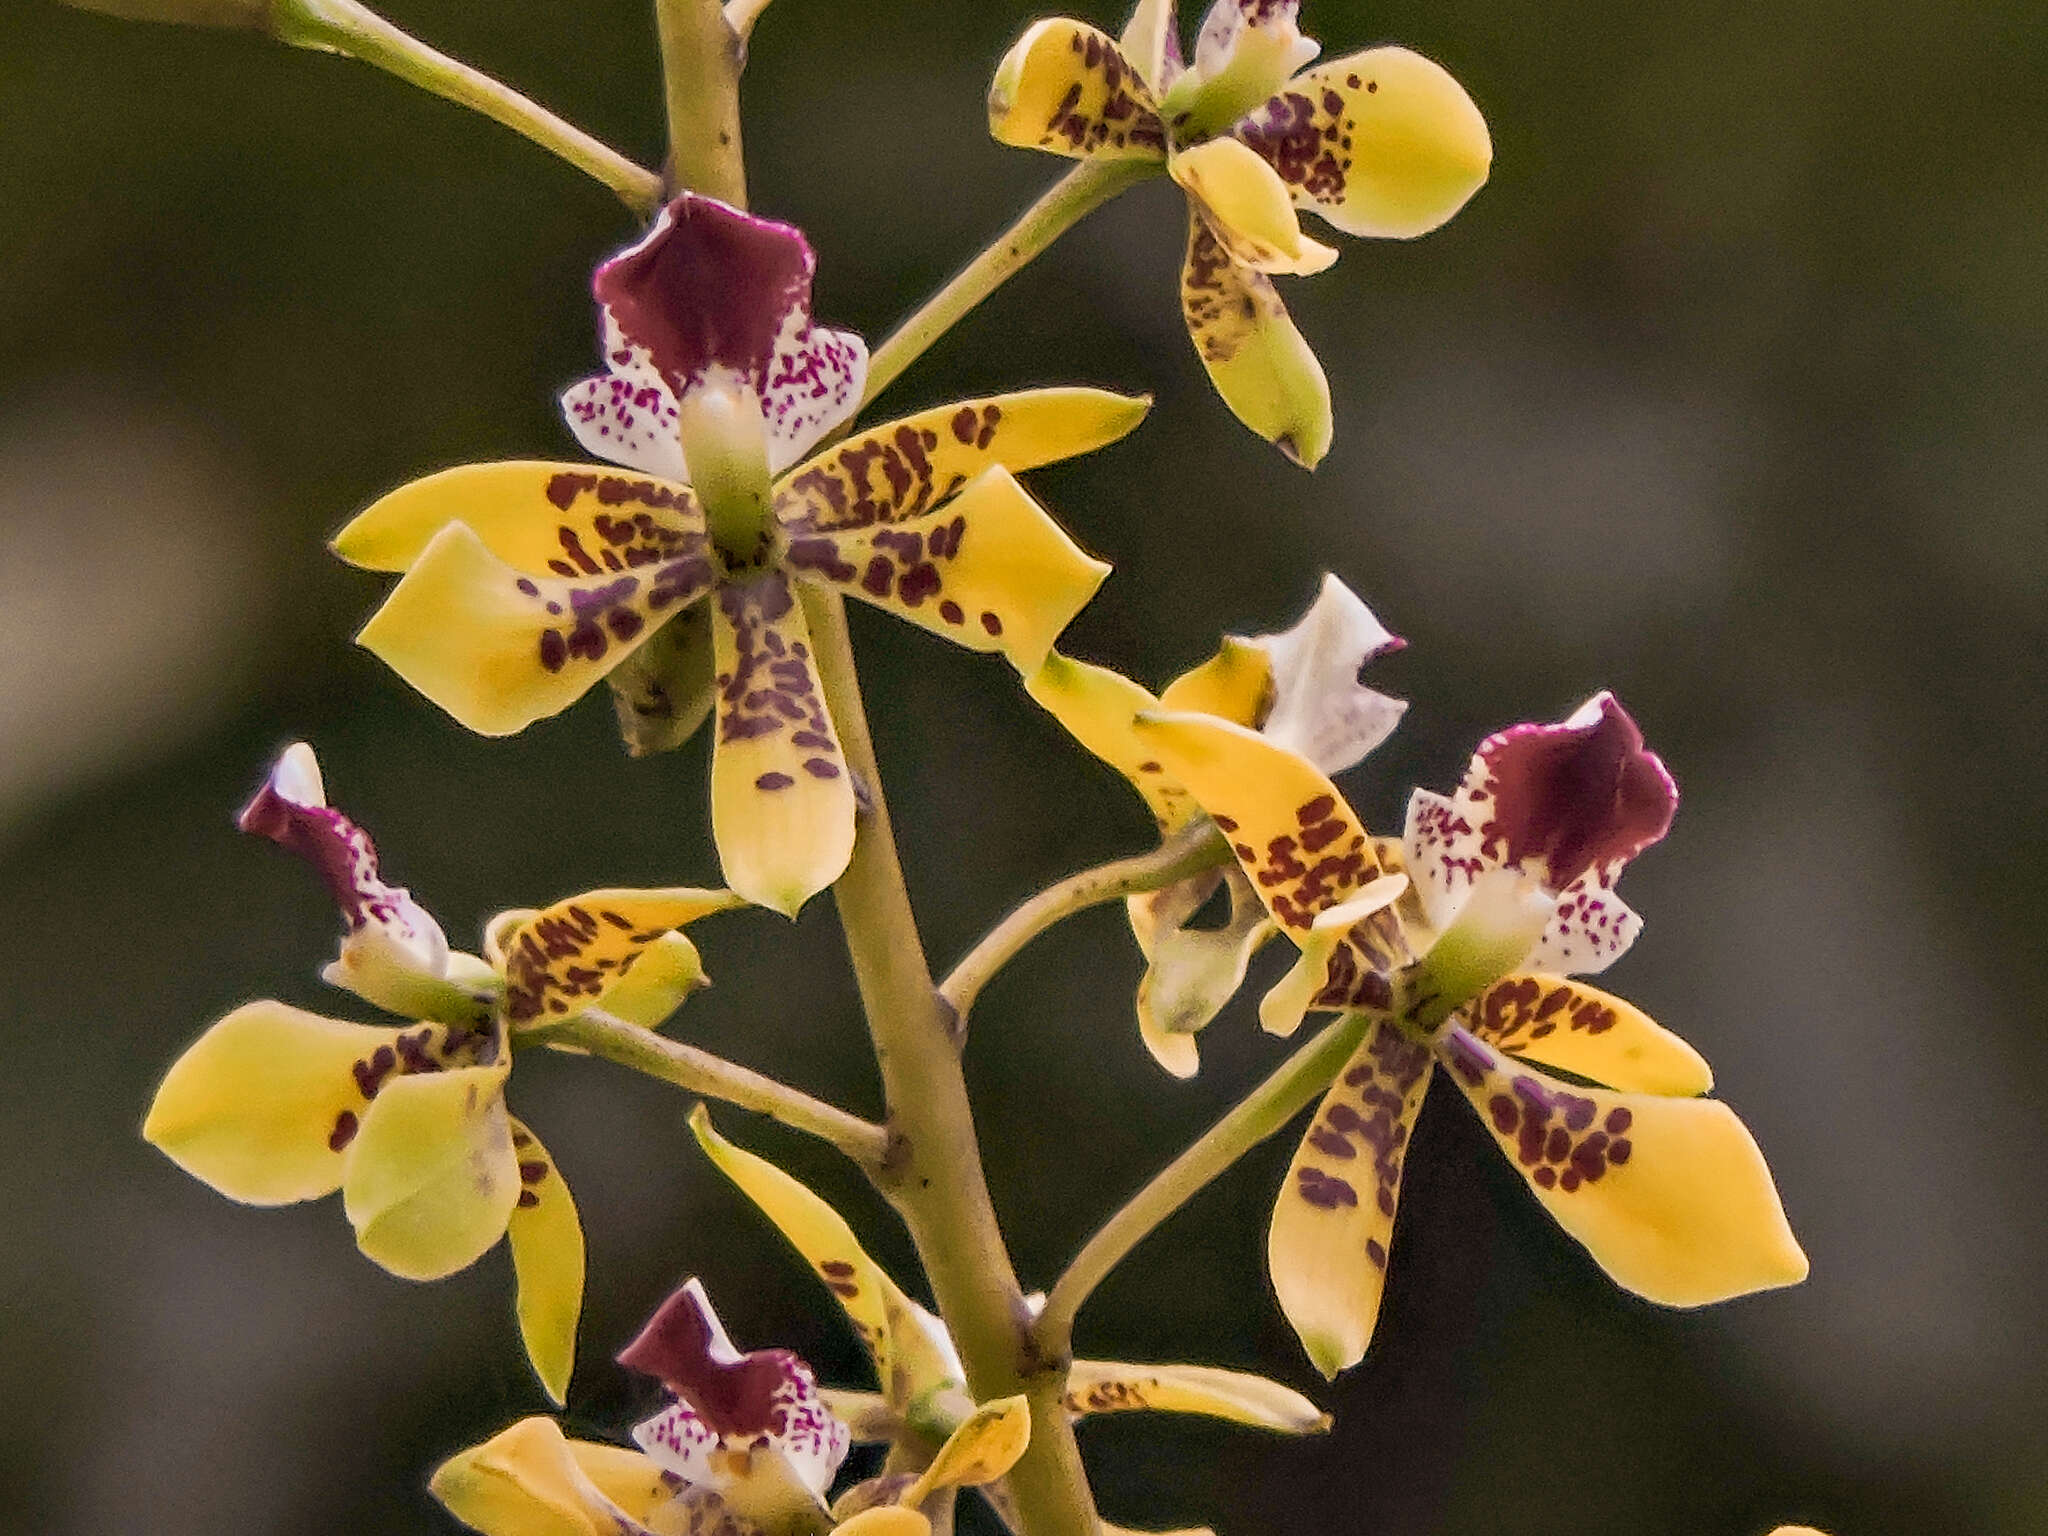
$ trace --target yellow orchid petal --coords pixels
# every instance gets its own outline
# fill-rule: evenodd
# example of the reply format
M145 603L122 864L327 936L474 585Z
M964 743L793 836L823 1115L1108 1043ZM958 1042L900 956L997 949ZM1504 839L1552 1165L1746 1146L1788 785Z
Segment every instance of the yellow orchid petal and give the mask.
M1466 1025L1476 1037L1507 1053L1620 1090L1686 1097L1701 1095L1713 1087L1712 1070L1696 1050L1627 1002L1575 980L1535 973L1511 973L1490 987L1465 1008Z
M704 537L692 534L688 553L633 573L571 578L525 574L496 556L468 525L457 522L442 527L356 638L414 687L471 730L487 735L507 735L569 706L650 635L660 622L710 589L713 573Z
M710 984L697 947L682 933L667 933L643 949L631 969L604 993L603 1009L614 1018L652 1030L661 1026L691 994Z
M1149 691L1109 669L1054 653L1024 679L1026 694L1055 717L1080 745L1121 774L1144 797L1164 835L1176 831L1195 819L1201 811L1182 788L1167 775L1135 731L1137 714L1158 709L1161 703Z
M839 1303L875 1363L878 1377L887 1387L892 1371L892 1342L888 1300L897 1287L863 1249L849 1226L830 1205L799 1181L770 1162L731 1143L714 1128L707 1108L699 1103L689 1117L690 1128L708 1157L770 1220L807 1261Z
M707 915L744 904L732 891L691 888L594 890L553 904L495 936L505 976L504 1013L514 1027L550 1021L587 1008L608 1007L614 990L637 972L641 962L681 928ZM671 967L653 995L667 992L680 956L670 949L657 962ZM686 961L697 959L692 946Z
M1069 1412L1081 1415L1143 1410L1200 1415L1288 1434L1319 1433L1330 1428L1331 1418L1298 1392L1265 1378L1241 1372L1193 1365L1144 1365L1078 1360L1070 1372L1066 1401Z
M1291 1165L1277 1201L1268 1237L1269 1269L1281 1305L1316 1368L1329 1378L1363 1358L1378 1315L1407 1146L1431 1078L1430 1050L1387 1021L1374 1021L1339 1079L1327 1093Z
M1175 679L1160 694L1160 705L1169 712L1210 714L1254 730L1261 726L1273 700L1274 682L1272 665L1266 646L1235 636L1225 636L1215 655Z
M1399 925L1384 915L1408 889L1407 876L1382 874L1340 905L1317 914L1308 933L1294 935L1302 950L1295 966L1261 1000L1261 1025L1268 1033L1290 1037L1310 1009L1340 1010L1357 1006L1383 1007L1392 999L1387 974L1407 955Z
M1000 465L984 470L937 510L878 526L801 534L790 539L786 562L805 577L886 610L972 650L1001 653L1026 674L1040 666L1060 633L1093 595L1111 568L1085 554L1006 469Z
M394 572L410 570L436 535L452 521L467 524L499 559L529 575L587 579L647 568L686 555L705 530L703 513L688 485L588 464L516 461L462 466L433 474L388 494L352 520L330 545L342 559L365 569Z
M238 1008L215 1024L178 1059L156 1093L142 1135L186 1171L231 1198L247 1204L276 1205L322 1197L341 1187L349 1146L369 1101L359 1076L381 1051L395 1061L394 1043L404 1031L340 1022L268 1000Z
M1274 168L1299 207L1315 210L1335 227L1353 235L1407 238L1430 232L1451 218L1488 178L1492 150L1485 119L1456 80L1434 62L1401 47L1381 47L1325 63L1298 76L1235 129L1236 136Z
M926 513L987 468L997 464L1017 473L1088 452L1121 439L1141 423L1151 406L1150 397L1126 396L1094 388L1053 387L982 398L928 410L853 435L795 468L776 483L775 516L791 536L899 521Z
M510 1064L503 1064L397 1077L383 1086L364 1116L352 1146L343 1187L344 1209L365 1255L400 1278L431 1281L457 1271L476 1260L503 1235L521 1190L518 1163L502 1091Z
M522 1339L534 1369L551 1400L563 1404L575 1359L575 1344L585 1277L585 1243L576 1207L552 1157L531 1131L515 1117L509 1120L520 1188L506 1228L517 1282L517 1313Z
M1099 1527L1104 1536L1217 1536L1212 1528L1185 1528L1177 1530L1155 1532L1138 1530L1117 1525L1107 1521L1099 1521Z
M1673 1306L1696 1306L1803 1281L1809 1266L1786 1220L1768 1168L1754 1140L1723 1102L1569 1087L1490 1048L1453 1026L1437 1047L1449 1070L1546 1209L1620 1285L1650 1300Z
M1232 138L1218 138L1176 154L1170 163L1171 175L1195 201L1220 242L1238 264L1266 274L1310 275L1328 268L1339 253L1304 234L1286 184L1271 165L1247 145Z
M1181 65L1175 0L1139 0L1118 38L1118 49L1137 70L1156 98L1170 86Z
M565 1442L578 1469L608 1500L632 1519L645 1523L656 1508L668 1502L676 1492L656 1462L638 1450L602 1443L570 1439Z
M1030 1412L1026 1398L1018 1395L982 1404L950 1435L916 1483L902 1496L901 1504L914 1508L942 1488L986 1485L1007 1473L1027 1448L1031 1433Z
M1114 41L1093 27L1065 18L1051 18L1032 25L1002 59L991 85L988 101L990 132L1001 143L1085 159L1163 159L1166 152L1166 135L1155 100L1140 68L1122 53Z
M892 1504L876 1506L860 1511L835 1527L835 1536L931 1536L931 1521L919 1511Z
M549 1418L530 1416L485 1442L456 1454L434 1472L429 1489L456 1519L487 1536L616 1536L619 1529L606 1498L581 1465L557 1424Z
M713 617L719 695L712 775L713 830L727 884L749 901L793 917L805 901L838 878L852 854L856 808L852 782L818 683L808 627L790 580L779 571L719 590Z
M1241 421L1303 467L1313 469L1329 449L1334 430L1328 382L1318 359L1294 326L1270 278L1235 261L1198 210L1191 210L1189 243L1182 273L1182 307L1186 326L1218 395Z
M1158 904L1170 891L1129 898L1127 905L1149 963L1136 997L1142 1041L1161 1065L1178 1078L1191 1077L1200 1066L1195 1036L1241 988L1252 955L1278 931L1242 875L1235 869L1228 871L1231 911L1229 921L1219 929L1182 926L1188 913L1172 923L1161 923ZM1189 881L1181 884L1199 887L1204 900L1214 884Z

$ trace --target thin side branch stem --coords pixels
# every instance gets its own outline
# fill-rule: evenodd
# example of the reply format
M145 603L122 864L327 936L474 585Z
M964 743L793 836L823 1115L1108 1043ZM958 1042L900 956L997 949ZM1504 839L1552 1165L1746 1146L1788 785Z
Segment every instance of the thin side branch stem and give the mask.
M280 40L294 45L337 52L379 68L415 86L484 115L541 146L612 190L636 215L649 216L664 198L663 179L552 113L505 84L426 45L353 0L297 0L277 7L271 24Z
M1159 164L1143 160L1085 160L1047 190L1017 221L899 326L873 351L861 404L864 408L950 328L1087 214L1136 183L1158 173Z
M1153 851L1112 861L1074 874L1027 899L984 936L955 967L940 989L961 1020L967 1017L984 987L1034 938L1062 920L1088 908L1118 898L1157 890L1225 863L1232 856L1220 833L1206 820L1184 830Z
M526 1032L524 1038L545 1044L570 1046L702 1096L750 1110L828 1142L865 1169L879 1168L887 1152L889 1138L885 1129L783 1083L694 1046L668 1038L594 1010Z
M1359 1012L1328 1026L1155 1177L1104 1225L1085 1245L1054 1286L1036 1326L1040 1349L1063 1356L1070 1350L1073 1324L1081 1307L1105 1277L1147 1236L1196 1194L1256 1146L1278 1132L1330 1085L1362 1041L1373 1019Z
M718 0L654 0L662 60L670 151L667 170L670 189L696 191L744 209L747 195L739 111L739 82L744 60L744 47Z

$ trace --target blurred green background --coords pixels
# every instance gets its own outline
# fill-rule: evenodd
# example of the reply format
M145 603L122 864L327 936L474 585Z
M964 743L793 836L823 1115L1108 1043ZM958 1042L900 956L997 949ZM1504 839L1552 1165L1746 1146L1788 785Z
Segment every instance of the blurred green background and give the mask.
M1267 1299L1262 1224L1290 1139L1264 1149L1138 1252L1083 1320L1083 1349L1261 1368L1313 1389L1339 1416L1332 1437L1299 1443L1144 1419L1084 1431L1106 1514L1130 1524L1279 1532L1748 1536L1795 1517L1848 1536L2048 1529L2048 1384L2040 1284L2047 713L2037 678L2048 621L2048 281L2048 16L2031 0L1323 3L1304 18L1330 54L1397 39L1444 61L1488 114L1498 146L1493 182L1446 231L1410 246L1346 241L1337 269L1284 291L1336 385L1337 448L1312 478L1236 427L1206 386L1177 318L1178 194L1145 186L1057 246L889 392L890 408L1045 380L1156 390L1158 409L1133 439L1033 482L1116 574L1068 643L1155 684L1236 631L1286 623L1333 568L1413 644L1378 675L1415 704L1399 737L1346 781L1362 811L1391 828L1410 784L1449 785L1481 732L1616 687L1686 786L1675 834L1629 877L1650 929L1614 981L1701 1047L1768 1153L1815 1270L1808 1286L1698 1314L1661 1313L1616 1292L1537 1210L1455 1095L1432 1099L1419 1131L1380 1338L1366 1364L1323 1390ZM336 938L332 911L305 872L229 827L280 742L313 738L335 793L461 943L487 913L597 884L711 879L703 750L629 763L600 695L511 741L470 738L347 642L382 585L327 558L322 538L381 490L453 462L573 451L551 400L595 359L586 269L633 231L607 193L494 126L337 58L0 0L0 1202L0 1524L26 1533L443 1531L422 1479L436 1458L543 1404L518 1354L503 1250L447 1284L405 1286L358 1258L335 1202L271 1213L233 1207L136 1140L154 1080L209 1019L258 994L350 1012L314 978ZM878 337L1060 169L985 137L985 78L1031 5L779 0L758 29L746 97L755 204L804 225L819 248L821 315ZM1202 1079L1174 1084L1143 1055L1128 1011L1137 958L1107 909L1040 943L985 999L969 1059L999 1201L1027 1282L1043 1285L1107 1210L1277 1059L1244 1000L1210 1030ZM990 664L858 612L871 705L928 944L943 965L1013 901L1065 871L1148 842L1142 810ZM523 1068L516 1098L568 1172L591 1234L591 1286L572 1419L615 1434L645 1402L608 1356L680 1275L702 1273L743 1344L791 1343L844 1385L862 1366L823 1295L689 1145L683 1096L586 1061ZM675 1028L870 1111L877 1096L828 902L795 924L740 914L700 931L716 985ZM644 0L394 0L395 18L647 160L658 153L658 91ZM734 1112L720 1123L845 1201L880 1255L908 1269L901 1229L826 1154Z

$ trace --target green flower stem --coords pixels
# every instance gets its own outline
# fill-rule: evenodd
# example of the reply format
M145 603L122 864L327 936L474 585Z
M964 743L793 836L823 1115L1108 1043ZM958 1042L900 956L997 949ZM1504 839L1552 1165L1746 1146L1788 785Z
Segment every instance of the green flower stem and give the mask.
M1034 938L1068 916L1116 898L1154 891L1227 862L1231 854L1220 833L1205 819L1182 831L1155 850L1101 864L1060 881L1022 903L977 943L953 970L940 989L963 1025L982 989Z
M671 190L690 189L744 209L747 198L737 87L744 60L744 46L717 0L654 0L662 61L669 140L668 181Z
M776 1080L705 1051L595 1010L519 1032L518 1042L573 1047L701 1095L753 1111L828 1142L864 1168L872 1170L881 1166L890 1145L885 1129Z
M1097 1536L1099 1522L1064 1405L1065 1357L1034 1352L1027 1308L991 1202L952 1027L952 1012L933 985L906 891L865 714L842 600L837 594L805 586L803 599L822 689L846 759L866 795L851 861L833 889L885 1088L893 1145L876 1183L905 1219L977 1402L1024 1392L1032 1409L1031 1443L1008 1477L1026 1536Z
M1160 172L1160 163L1143 160L1084 160L1043 194L1016 222L889 335L872 354L861 404L863 408L965 315L1090 212L1138 182Z
M645 217L664 200L662 179L495 79L420 42L354 0L277 0L271 11L269 27L279 40L297 46L337 52L374 66L427 91L487 116L553 153L612 190L630 209Z
M1104 1278L1149 1234L1196 1194L1256 1146L1280 1131L1331 1083L1360 1044L1372 1022L1372 1016L1354 1012L1326 1028L1158 1174L1086 1243L1051 1291L1036 1328L1039 1349L1060 1358L1070 1351L1073 1324L1081 1307Z

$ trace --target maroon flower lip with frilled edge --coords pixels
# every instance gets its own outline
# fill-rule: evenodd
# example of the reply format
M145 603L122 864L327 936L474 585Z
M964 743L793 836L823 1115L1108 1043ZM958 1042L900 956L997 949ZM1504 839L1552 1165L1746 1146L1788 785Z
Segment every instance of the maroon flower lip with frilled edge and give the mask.
M1514 865L1536 860L1546 866L1545 885L1560 891L1589 870L1620 864L1666 836L1679 800L1676 785L1659 758L1645 748L1640 729L1611 693L1602 692L1561 724L1522 724L1487 739L1478 750L1488 776L1472 799L1492 803L1489 818L1480 829L1486 854Z
M722 1437L743 1438L784 1431L788 1398L783 1389L808 1371L791 1351L776 1349L740 1355L725 1337L698 1282L693 1280L671 1294L632 1342L616 1356L619 1364L659 1380Z
M407 922L415 911L407 891L386 885L380 877L376 852L368 833L339 811L303 797L307 788L294 782L294 752L304 752L302 747L284 754L258 791L238 814L236 825L240 831L265 838L312 865L328 888L352 932L373 923Z
M678 395L713 366L724 366L760 385L768 371L791 314L808 321L815 257L802 232L789 225L754 216L709 198L684 193L664 208L647 237L596 268L592 288L625 341L646 350L654 367Z

